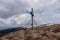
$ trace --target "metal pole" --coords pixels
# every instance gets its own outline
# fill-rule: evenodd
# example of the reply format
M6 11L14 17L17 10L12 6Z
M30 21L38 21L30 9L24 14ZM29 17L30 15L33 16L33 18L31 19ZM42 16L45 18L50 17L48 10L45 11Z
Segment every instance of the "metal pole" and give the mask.
M31 15L32 22L31 26L32 24L32 30L33 28L33 19L34 15L33 12L33 8L32 8L30 13Z

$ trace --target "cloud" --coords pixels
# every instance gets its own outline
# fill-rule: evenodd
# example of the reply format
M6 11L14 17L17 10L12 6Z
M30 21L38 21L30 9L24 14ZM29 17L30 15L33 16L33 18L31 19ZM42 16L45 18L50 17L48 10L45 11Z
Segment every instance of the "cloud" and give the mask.
M1 3L0 8L0 17L5 18L13 16L17 14L19 14L24 13L25 9L31 10L29 9L33 7L34 9L34 11L36 11L39 10L39 11L40 13L42 9L44 11L48 12L48 9L50 11L56 8L60 7L59 4L59 0L7 0L3 1L5 0L0 0L0 5ZM39 8L40 9L41 9L40 11Z
M23 2L16 0L0 0L0 17L3 18L7 18L13 16L17 14L19 14L23 13L23 12L25 9L26 5L23 4Z
M30 15L28 14L21 14L17 15L10 17L6 19L2 19L2 17L0 21L2 22L6 22L4 23L9 25L12 24L10 25L15 24L16 26L15 22L18 24L24 23L26 21L30 20Z
M0 25L5 25L2 27L7 26L7 27L12 26L10 27L15 26L28 25L30 20L32 20L30 18L30 14L29 13L31 10L31 8L34 8L34 13L35 17L34 17L37 24L40 24L38 25L45 23L51 23L60 22L59 19L60 21L60 15L59 17L60 13L60 0L0 0Z
M2 26L2 28L5 27L10 28L15 27L20 27L24 24L25 24L29 23L27 22L31 20L30 15L31 14L18 14L20 15L15 15L6 19L4 19L0 18L0 26ZM7 28L5 28L5 29L6 29Z

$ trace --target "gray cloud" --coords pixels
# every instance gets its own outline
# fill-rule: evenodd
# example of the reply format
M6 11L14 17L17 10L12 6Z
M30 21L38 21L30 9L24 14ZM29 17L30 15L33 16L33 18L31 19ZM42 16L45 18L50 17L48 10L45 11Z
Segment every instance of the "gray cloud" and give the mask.
M29 13L27 11L29 11L30 12L30 9L33 7L34 8L35 20L37 21L38 24L43 24L43 23L54 23L54 22L60 22L59 20L60 20L59 18L60 18L59 14L60 15L59 13L60 13L60 3L59 0L0 0L0 23L1 25L4 25L4 26L2 26L3 28L5 26L9 27L9 25L12 27L12 26L28 25L28 23L30 19L29 18L30 17L30 14L29 17L27 16ZM57 21L58 18L58 21ZM26 10L28 10L26 11ZM22 16L22 15L24 15ZM26 20L26 19L28 19ZM24 17L23 16L24 16Z
M23 13L24 10L26 5L24 5L24 3L20 1L14 0L7 0L3 1L5 0L0 0L0 17L2 18L6 18L10 17L14 15Z

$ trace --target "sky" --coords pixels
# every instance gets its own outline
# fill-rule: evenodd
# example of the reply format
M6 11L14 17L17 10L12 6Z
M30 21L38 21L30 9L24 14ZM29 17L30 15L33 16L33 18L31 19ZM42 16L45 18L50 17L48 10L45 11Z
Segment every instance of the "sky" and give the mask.
M46 23L46 24L49 23L60 23L60 0L0 0L0 29L11 28L12 27L16 27L28 25L28 27L31 23L31 15L28 13L31 12L31 8L33 8L34 12L34 19L35 21L38 25Z

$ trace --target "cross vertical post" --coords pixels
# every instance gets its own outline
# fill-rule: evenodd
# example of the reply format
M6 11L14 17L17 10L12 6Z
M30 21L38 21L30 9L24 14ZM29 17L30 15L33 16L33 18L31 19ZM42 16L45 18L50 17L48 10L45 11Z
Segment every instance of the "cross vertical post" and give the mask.
M33 29L33 19L34 15L33 12L33 8L31 8L31 13L30 11L32 23L31 26L32 24L32 31Z

